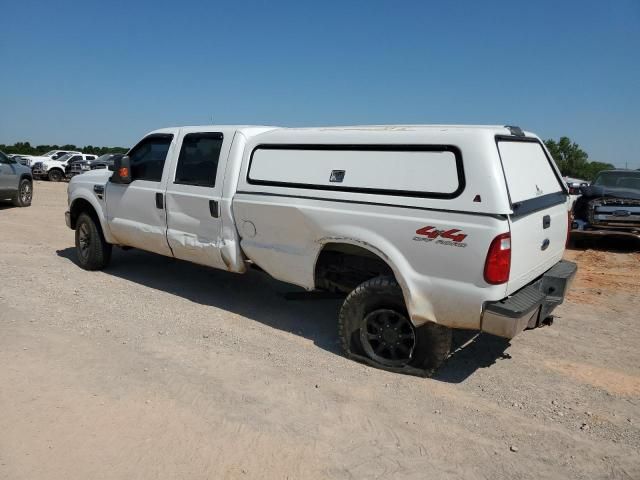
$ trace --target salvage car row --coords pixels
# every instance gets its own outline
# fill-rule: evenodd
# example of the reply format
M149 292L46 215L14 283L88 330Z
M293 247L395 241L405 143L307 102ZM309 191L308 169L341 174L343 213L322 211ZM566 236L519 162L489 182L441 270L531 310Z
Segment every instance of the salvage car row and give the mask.
M41 156L21 156L21 163L31 167L34 178L44 179L52 181L61 181L65 179L69 179L78 174L95 169L105 169L113 165L114 159L123 155L110 153L100 156L89 154L85 154L75 151L66 151L53 150Z

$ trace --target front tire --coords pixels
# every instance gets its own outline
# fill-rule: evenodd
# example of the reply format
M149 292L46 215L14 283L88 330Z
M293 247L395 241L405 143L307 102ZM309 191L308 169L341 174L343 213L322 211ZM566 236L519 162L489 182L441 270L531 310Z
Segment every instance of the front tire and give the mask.
M75 233L75 240L78 262L81 267L86 270L101 270L108 266L110 262L112 250L112 245L106 242L100 228L95 222L93 218L86 213L82 213L77 219Z
M32 181L27 178L24 178L19 181L18 191L15 198L13 202L15 206L20 207L26 207L30 206L32 202L33 192L33 185Z
M48 172L48 179L53 182L61 182L64 177L63 173L58 169L53 169Z
M405 306L402 290L393 277L381 276L364 282L349 294L341 309L339 317L339 333L343 349L348 357L365 362L373 366L384 369L428 376L432 375L442 364L448 356L451 346L451 329L431 322L415 327L411 321Z

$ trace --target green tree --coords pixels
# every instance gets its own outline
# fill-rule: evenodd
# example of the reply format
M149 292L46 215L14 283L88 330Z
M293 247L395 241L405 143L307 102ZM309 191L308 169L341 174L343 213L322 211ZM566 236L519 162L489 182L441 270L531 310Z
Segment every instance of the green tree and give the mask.
M578 144L563 136L557 142L552 139L546 140L545 144L556 162L563 175L567 176L578 177L583 172L588 161L588 154L580 148Z
M606 170L616 168L612 164L601 162L588 162L586 165L581 178L591 181L594 180L598 173L603 170Z

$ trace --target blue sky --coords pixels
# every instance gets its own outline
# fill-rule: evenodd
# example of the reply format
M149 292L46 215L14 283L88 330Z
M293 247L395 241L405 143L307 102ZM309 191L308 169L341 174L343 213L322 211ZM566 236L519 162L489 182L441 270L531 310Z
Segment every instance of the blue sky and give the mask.
M503 2L485 1L226 1L53 1L3 1L1 5L3 30L0 46L3 73L0 82L0 142L62 143L129 146L147 131L165 126L216 123L270 124L290 126L397 123L450 123L517 124L546 138L571 137L589 153L591 159L640 168L640 0Z

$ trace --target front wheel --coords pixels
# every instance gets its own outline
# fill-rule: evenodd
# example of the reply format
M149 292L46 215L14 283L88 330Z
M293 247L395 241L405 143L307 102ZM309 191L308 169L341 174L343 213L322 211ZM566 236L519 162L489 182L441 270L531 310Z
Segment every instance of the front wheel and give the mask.
M339 333L344 351L351 358L362 361L379 368L427 376L432 375L448 356L451 346L451 329L431 322L415 327L408 316L400 285L391 277L380 276L364 282L351 292L341 308L339 319Z
M24 177L20 182L18 187L18 191L14 200L14 205L20 207L26 207L30 206L32 202L33 192L33 185L32 181Z
M85 213L81 213L76 223L75 240L78 262L81 267L86 270L100 270L108 266L111 258L112 249L112 245L106 242L100 228L95 222L93 218Z
M64 176L62 172L58 169L53 169L48 172L48 179L53 182L61 182Z

